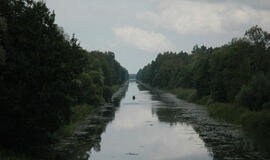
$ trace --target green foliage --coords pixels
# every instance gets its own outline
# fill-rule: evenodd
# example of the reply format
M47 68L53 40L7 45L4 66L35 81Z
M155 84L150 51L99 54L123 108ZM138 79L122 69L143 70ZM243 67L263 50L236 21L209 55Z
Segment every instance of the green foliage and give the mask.
M248 107L251 109L252 109L252 108L256 103L255 101L254 103L253 96L256 94L252 92L254 91L253 90L252 88L247 86L243 86L242 89L241 89L236 97L236 101L238 105Z
M270 101L267 102L262 105L262 108L266 110L270 110Z
M269 87L270 81L270 52L269 47L270 37L268 32L264 31L259 26L255 26L247 31L244 38L234 39L229 43L220 47L214 48L195 45L191 55L184 52L176 53L167 52L158 55L156 59L139 71L136 78L143 82L156 87L169 89L176 88L192 88L196 89L196 98L199 99L199 103L208 104L206 97L214 101L228 103L235 103L242 106L248 107L254 110L262 110L262 104L270 100L270 91Z
M183 52L180 52L179 54L168 52L167 52L162 55L160 53L155 60L150 64L144 67L144 69L140 70L137 74L137 79L138 79L153 86L154 86L162 88L170 87L168 88L180 87L184 88L189 87L191 82L186 78L180 79L180 81L175 81L177 77L182 77L182 75L187 75L186 66L190 60L190 58L187 53ZM183 84L183 86L180 85Z
M0 3L0 98L1 105L0 110L0 147L25 150L33 146L48 143L52 134L61 127L69 123L73 114L72 107L81 104L87 104L93 106L97 106L104 103L104 98L108 100L110 95L104 94L104 90L113 85L118 85L127 80L128 76L127 70L122 67L114 58L114 53L110 52L104 52L95 51L89 52L81 48L77 38L73 35L71 39L64 33L63 29L54 23L55 18L55 14L48 9L43 1L25 0L2 0Z
M260 110L262 109L262 105L269 100L270 96L270 81L262 74L257 74L259 75L255 75L249 83L248 86L243 86L239 92L236 97L236 102L238 105L247 107L252 110Z
M241 116L241 123L244 129L248 131L251 134L257 137L269 137L270 135L270 128L267 126L270 126L270 116L269 112L247 112Z
M180 88L176 88L169 91L178 97L178 98L186 100L190 102L192 102L196 100L196 90L194 89Z
M92 113L94 112L94 109L95 107L85 104L81 104L83 105L77 105L71 108L72 115L71 118L71 123L75 123L79 122L83 120Z
M270 112L268 111L253 112L246 108L240 107L235 107L235 106L231 104L218 103L214 103L208 106L207 105L210 116L217 118L217 119L232 123L239 124L243 127L243 129L256 138L260 141L269 142L270 130L268 126L270 125ZM264 145L269 147L269 143L265 144Z
M254 26L246 32L243 38L235 39L223 46L215 48L208 47L195 45L191 55L183 52L177 53L166 52L158 55L156 59L138 71L136 79L153 86L169 90L180 98L202 104L207 104L210 115L223 120L234 123L241 124L243 128L258 137L269 137L270 115L270 61L270 34L258 26ZM182 88L192 88L192 92L188 89ZM269 144L269 140L265 140Z
M270 45L270 34L268 32L264 31L260 27L256 25L257 26L254 26L247 31L246 30L245 36L255 45L259 47L261 47L265 49L269 49Z
M7 26L6 22L4 18L0 17L0 65L3 65L4 64L6 59L5 56L6 53L5 50L2 45L3 41L3 37L7 30Z
M212 116L218 119L223 120L227 122L229 122L239 124L241 123L241 115L247 112L249 112L249 110L245 108L241 107L236 107L231 104L219 103L212 103L207 106L210 116Z
M105 87L104 89L103 96L106 102L111 102L111 98L113 94L113 90L109 87Z
M205 96L195 101L197 104L204 105L208 104L211 100L212 100L210 96Z
M54 133L54 137L60 137L58 138L68 137L72 135L76 129L78 123L84 120L89 116L94 113L95 108L96 107L85 104L80 104L82 105L77 105L71 108L71 115L70 122L67 124L62 126Z
M27 156L23 154L19 154L14 152L8 151L1 151L0 154L0 159L3 160L1 159L6 160L29 160L29 156L28 158Z

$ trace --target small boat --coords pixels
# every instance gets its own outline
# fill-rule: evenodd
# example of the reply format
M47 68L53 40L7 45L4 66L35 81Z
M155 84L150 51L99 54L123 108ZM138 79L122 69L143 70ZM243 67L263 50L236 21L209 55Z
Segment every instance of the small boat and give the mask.
M131 97L134 99L132 100L135 100L135 96Z

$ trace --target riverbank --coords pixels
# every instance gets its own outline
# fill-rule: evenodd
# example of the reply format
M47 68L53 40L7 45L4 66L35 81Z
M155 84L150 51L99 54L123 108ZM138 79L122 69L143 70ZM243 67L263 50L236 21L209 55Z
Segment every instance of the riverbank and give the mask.
M202 105L206 107L210 116L220 121L224 121L230 123L236 124L241 126L244 131L257 140L262 144L265 150L270 151L270 124L270 110L266 108L260 111L250 111L248 108L236 106L234 104L226 103L214 102L209 95L199 99L196 98L196 90L194 89L175 88L169 90L165 89L164 91L171 93L175 95L179 98L190 102Z
M205 144L213 153L214 159L225 159L229 157L235 157L231 159L269 159L270 157L269 152L265 150L262 146L263 142L254 141L246 132L244 132L241 126L237 124L232 123L228 123L224 120L217 120L216 118L212 118L209 113L208 108L203 105L199 105L193 102L189 102L178 97L167 90L163 89L163 90L149 86L149 85L138 82L139 83L153 94L158 96L164 103L169 105L175 107L175 109L171 108L174 111L179 108L182 111L173 113L172 117L174 117L171 122L175 122L186 123L192 126L199 135L201 139L205 142ZM238 157L240 153L242 155Z
M43 157L49 157L49 159L63 159L67 160L80 159L87 159L88 155L85 153L93 147L97 147L100 143L101 137L100 137L104 130L107 124L114 118L114 114L118 107L120 100L124 96L126 91L128 87L128 81L122 85L113 88L114 92L111 99L111 103L107 103L99 107L98 107L88 115L86 115L77 122L71 134L67 136L63 135L58 143L54 144L51 150L51 155L43 155Z
M78 125L88 117L91 116L95 115L97 113L98 107L93 106L85 104L81 104L83 105L78 105L71 108L72 112L71 116L70 123L60 128L54 135L56 138L60 140L67 137L72 136L78 128ZM111 90L113 94L111 100L112 98L112 102L117 98L121 98L121 97L124 91L125 93L125 88L127 87L127 83L124 83L126 84L113 86L112 85Z
M261 111L251 111L247 108L236 106L234 104L214 102L210 96L206 96L200 99L196 98L196 90L187 88L161 89L161 90L140 82L137 82L149 89L160 94L163 92L169 93L174 95L178 98L184 100L188 102L197 104L203 106L207 109L209 116L221 122L226 122L232 124L237 125L256 141L258 147L261 150L269 152L270 150L270 111L269 109L265 109Z
M122 85L114 86L111 88L113 92L112 99L112 103L105 103L104 105L97 107L90 106L86 104L78 105L71 108L72 112L71 116L70 123L62 127L56 132L52 135L54 141L52 145L40 147L31 157L21 153L10 151L0 150L0 159L11 160L23 160L48 159L52 160L65 159L75 159L70 155L74 153L77 155L86 153L86 148L92 148L96 145L98 145L99 139L100 134L103 132L106 125L110 120L111 122L113 116L109 116L109 119L103 118L101 122L96 120L100 117L105 116L109 114L114 114L115 110L117 109L117 105L123 96L124 96L128 86L128 81ZM85 142L87 141L89 142L86 147ZM84 152L80 151L84 147ZM91 130L90 135L88 132ZM78 148L75 151L76 146Z

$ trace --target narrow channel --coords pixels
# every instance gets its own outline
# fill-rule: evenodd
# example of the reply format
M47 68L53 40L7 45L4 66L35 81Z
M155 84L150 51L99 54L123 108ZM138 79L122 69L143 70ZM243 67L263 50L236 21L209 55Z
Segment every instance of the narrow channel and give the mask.
M92 149L89 153L90 155L90 159L97 160L113 159L122 160L128 159L147 160L151 159L160 160L183 158L188 159L211 159L211 154L204 145L203 141L199 137L190 125L183 123L176 123L160 120L157 113L160 108L168 108L171 106L167 106L160 101L153 99L153 95L146 90L139 90L138 85L134 82L130 82L125 98L122 99L119 110L116 112L115 119L107 126L106 130L103 134L99 150ZM168 118L172 118L168 109L168 113L162 113L167 114ZM171 112L176 108L171 108ZM133 95L135 98L133 101Z
M178 100L170 95L153 93L135 82L130 82L126 95L121 101L119 110L115 114L115 119L107 125L106 130L102 133L101 138L100 146L93 148L87 152L90 160L104 160L108 159L113 160L180 160L200 160L223 159L264 159L260 154L251 149L250 144L237 126L233 126L225 123L218 122L210 118L203 107Z
M224 123L218 122L209 117L204 107L182 101L177 99L169 94L163 93L162 95L154 93L135 82L130 82L126 95L120 102L120 107L115 114L115 119L108 124L105 131L102 133L100 145L88 151L89 160L152 160L209 160L214 159L218 160L225 159L266 159L262 154L254 150L251 142L241 131L238 127Z

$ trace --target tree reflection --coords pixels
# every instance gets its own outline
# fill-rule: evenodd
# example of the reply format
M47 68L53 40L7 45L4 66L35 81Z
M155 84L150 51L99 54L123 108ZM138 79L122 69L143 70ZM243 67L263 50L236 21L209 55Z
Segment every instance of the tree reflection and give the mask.
M209 117L205 109L200 106L182 101L173 100L165 96L161 93L152 92L152 101L155 102L152 106L152 113L157 115L159 121L170 124L170 126L174 126L178 124L183 124L190 125L196 132L199 135L200 139L204 141L205 145L208 150L210 155L216 160L222 160L227 158L250 159L264 159L264 157L269 157L269 153L261 152L259 150L258 145L256 145L252 139L251 139L241 131L238 126L234 126L226 123L216 121ZM147 90L144 86L140 85L137 87L141 90Z

